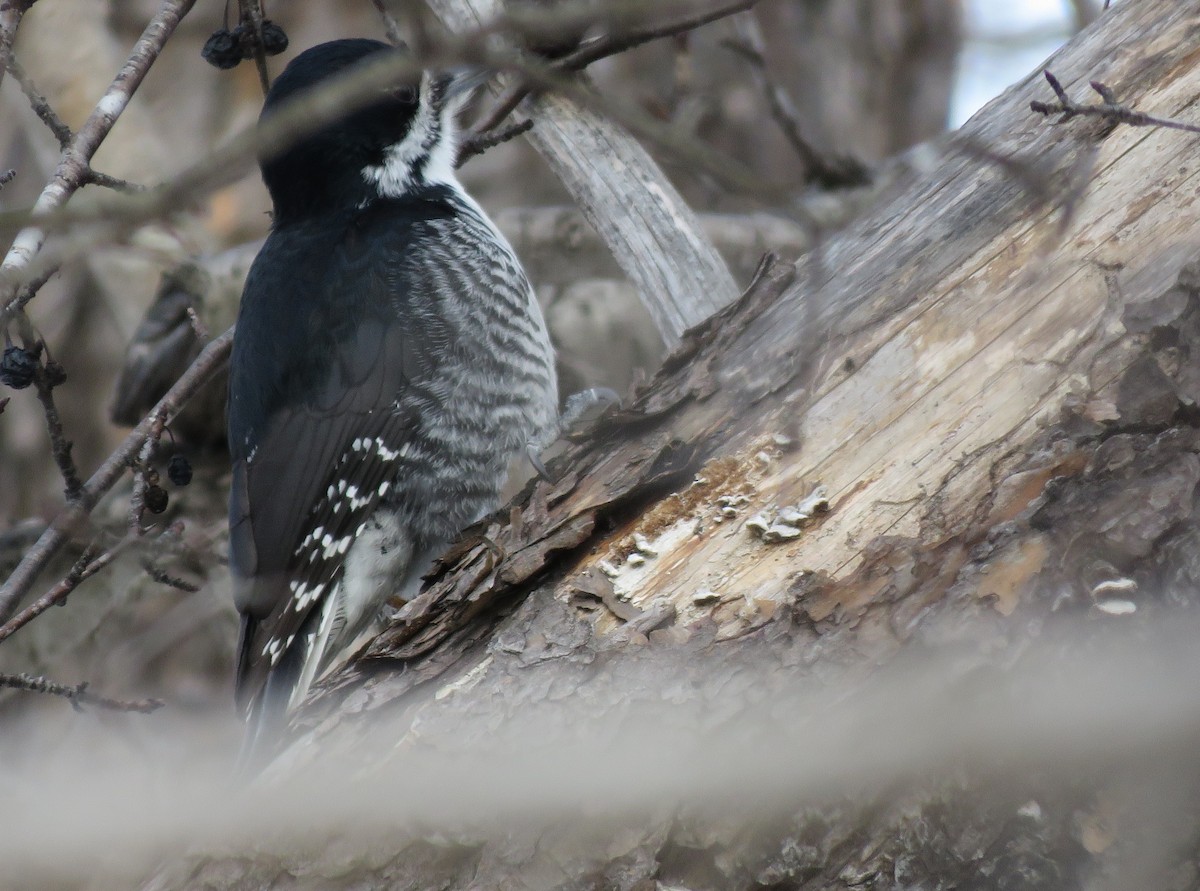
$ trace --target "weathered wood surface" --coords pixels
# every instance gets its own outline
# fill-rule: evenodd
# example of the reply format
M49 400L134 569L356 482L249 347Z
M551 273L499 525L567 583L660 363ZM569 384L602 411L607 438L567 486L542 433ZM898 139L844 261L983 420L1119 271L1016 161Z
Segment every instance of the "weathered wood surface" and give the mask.
M504 729L536 718L555 729L540 742L568 746L573 722L616 737L631 711L688 703L696 737L728 725L800 677L828 683L888 664L906 648L959 647L963 672L1000 671L1051 623L1072 620L1142 622L1174 603L1195 604L1200 534L1192 501L1200 470L1195 416L1200 364L1200 210L1194 201L1200 146L1194 134L1076 120L1055 127L1028 112L1028 100L1049 97L1033 74L968 122L961 135L1042 170L1044 182L1034 189L987 162L951 152L932 174L910 184L794 268L779 263L739 301L687 340L648 388L550 467L558 483L537 482L484 536L468 541L357 663L324 687L300 723L304 742L281 759L280 773L386 722L388 747L472 755ZM416 834L346 871L344 846L327 868L320 847L253 860L191 861L170 883L281 887L346 878L430 887L1075 887L1102 873L1117 887L1146 887L1149 865L1117 859L1162 828L1143 820L1115 847L1086 828L1104 820L1095 776L1056 778L1028 769L985 792L956 773L924 786L839 794L819 808L807 799L744 814L659 813L575 838L563 826L439 834L436 849ZM1074 97L1085 99L1089 78L1102 81L1144 112L1190 118L1200 93L1199 2L1144 0L1119 5L1048 63ZM768 544L748 528L751 516L800 501L820 484L830 504L793 538ZM1195 847L1196 824L1175 819L1170 842ZM1083 173L1088 186L1064 223L1064 205ZM1196 871L1184 865L1170 887L1197 888ZM1191 772L1172 779L1192 790Z

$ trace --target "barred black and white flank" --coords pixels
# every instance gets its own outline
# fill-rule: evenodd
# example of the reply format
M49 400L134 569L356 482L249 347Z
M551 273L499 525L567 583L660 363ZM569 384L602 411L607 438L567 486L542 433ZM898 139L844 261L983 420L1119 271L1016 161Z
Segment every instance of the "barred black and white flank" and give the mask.
M370 625L389 596L411 596L430 563L462 529L495 508L512 456L550 441L557 430L557 395L552 349L531 287L512 249L455 178L455 112L467 93L464 75L427 73L263 163L262 172L274 205L274 226L245 283L232 358L228 427L234 474L230 506L231 560L242 627L237 670L238 701L250 720L248 745L261 752L311 684ZM372 40L341 40L314 47L297 57L276 81L266 101L264 118L287 99L348 68L394 49Z

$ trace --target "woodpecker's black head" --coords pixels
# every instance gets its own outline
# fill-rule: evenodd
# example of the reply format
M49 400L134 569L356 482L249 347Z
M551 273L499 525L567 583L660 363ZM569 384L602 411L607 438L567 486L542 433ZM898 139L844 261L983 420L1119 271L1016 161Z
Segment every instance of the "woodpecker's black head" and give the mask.
M384 90L378 99L302 139L277 156L262 161L262 174L274 204L276 224L317 214L358 207L378 197L395 197L433 183L457 184L454 175L457 129L453 117L479 78L462 73L425 73ZM380 54L405 52L374 40L348 39L320 44L298 55L272 85L261 116L263 121L287 101L352 68L380 60Z

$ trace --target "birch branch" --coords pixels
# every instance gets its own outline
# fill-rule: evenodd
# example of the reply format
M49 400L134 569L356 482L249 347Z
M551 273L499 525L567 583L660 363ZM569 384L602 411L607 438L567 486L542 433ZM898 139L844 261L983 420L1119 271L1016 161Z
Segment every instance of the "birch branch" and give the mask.
M196 0L164 0L157 14L144 31L125 64L63 153L55 173L35 203L33 215L44 215L64 205L89 179L91 159L122 113L150 67L184 15L191 9ZM17 273L27 268L45 243L46 232L38 226L28 226L18 234L0 266L0 279L11 290L4 302L15 295ZM0 41L8 34L4 31ZM5 50L0 44L0 54Z

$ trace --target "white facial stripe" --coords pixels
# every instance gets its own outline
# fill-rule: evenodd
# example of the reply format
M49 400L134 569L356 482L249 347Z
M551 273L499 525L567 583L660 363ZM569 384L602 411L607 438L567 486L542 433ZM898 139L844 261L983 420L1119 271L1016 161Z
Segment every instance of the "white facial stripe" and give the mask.
M414 186L413 167L419 161L424 160L422 182L459 186L454 166L457 156L457 127L454 117L462 102L458 101L446 103L439 118L435 116L430 93L433 87L433 79L429 72L424 72L421 79L418 111L405 138L387 149L383 164L367 166L361 171L365 180L375 185L380 195L387 197L399 197Z
M424 172L425 182L459 186L455 166L458 155L458 130L456 115L467 97L463 96L447 103L442 112L439 130L440 137L432 147Z

